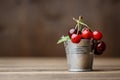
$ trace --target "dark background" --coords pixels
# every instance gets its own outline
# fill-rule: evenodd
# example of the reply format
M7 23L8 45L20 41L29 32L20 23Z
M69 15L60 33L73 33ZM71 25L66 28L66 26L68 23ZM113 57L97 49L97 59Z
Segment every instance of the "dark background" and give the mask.
M120 6L120 0L0 0L0 56L16 56L20 57L25 56L34 56L38 57L38 56L42 57L42 56L46 57L50 56L51 57L57 56L58 57L65 56L65 54L63 44L57 45L56 43L59 38L63 35L67 35L67 32L70 27L74 27L75 23L72 19L72 17L78 18L79 15L82 15L84 20L89 26L94 27L95 27L100 30L104 34L103 41L105 41L107 45L107 49L102 56L109 57L120 57Z

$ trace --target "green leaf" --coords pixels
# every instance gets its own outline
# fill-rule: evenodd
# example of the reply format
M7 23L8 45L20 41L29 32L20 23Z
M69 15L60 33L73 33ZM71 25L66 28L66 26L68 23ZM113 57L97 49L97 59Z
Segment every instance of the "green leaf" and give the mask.
M69 36L63 36L58 40L57 44L59 44L66 41L70 39Z

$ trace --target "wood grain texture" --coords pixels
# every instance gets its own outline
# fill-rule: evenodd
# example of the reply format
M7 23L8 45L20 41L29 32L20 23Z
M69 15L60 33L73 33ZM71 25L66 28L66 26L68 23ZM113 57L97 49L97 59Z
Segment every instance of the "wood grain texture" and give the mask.
M95 58L94 61L93 71L87 72L68 72L67 69L67 63L65 58L1 58L0 61L0 80L120 80L120 59L118 58Z

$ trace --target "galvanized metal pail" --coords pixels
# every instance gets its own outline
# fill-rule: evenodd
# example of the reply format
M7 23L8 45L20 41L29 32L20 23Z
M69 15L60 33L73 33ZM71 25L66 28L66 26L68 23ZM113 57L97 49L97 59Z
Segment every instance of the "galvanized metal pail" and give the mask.
M65 42L64 43L65 50L67 58L68 68L69 71L91 71L92 70L93 60L93 52L92 54L91 49L90 40L88 39L81 39L80 43L76 44L77 43L72 43L71 40L69 40Z

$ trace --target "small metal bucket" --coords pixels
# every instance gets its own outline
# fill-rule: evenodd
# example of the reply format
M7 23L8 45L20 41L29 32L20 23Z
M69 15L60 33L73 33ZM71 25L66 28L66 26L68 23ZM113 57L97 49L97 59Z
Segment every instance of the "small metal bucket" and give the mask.
M65 50L67 58L68 68L69 71L91 71L92 70L93 60L93 52L92 54L91 49L90 40L88 39L81 39L80 43L76 44L77 43L72 43L71 40L69 40L65 42L64 43Z

